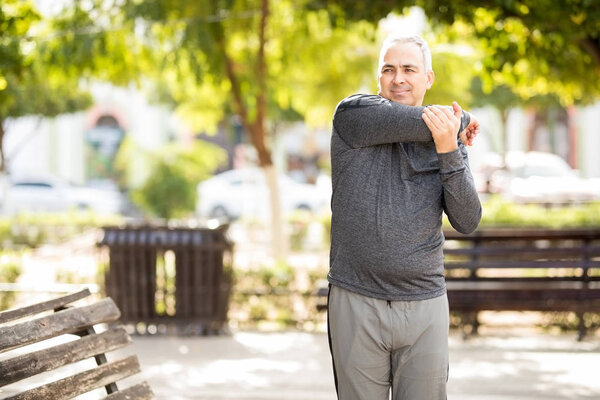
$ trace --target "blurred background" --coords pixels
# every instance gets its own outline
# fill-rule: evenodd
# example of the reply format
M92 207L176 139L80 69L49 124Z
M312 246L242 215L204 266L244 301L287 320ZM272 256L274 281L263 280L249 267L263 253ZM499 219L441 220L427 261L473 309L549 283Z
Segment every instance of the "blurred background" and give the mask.
M594 1L432 1L265 0L232 1L140 0L2 0L0 8L0 280L5 285L0 309L14 303L18 291L51 291L64 285L96 285L101 292L109 256L97 246L105 226L167 226L215 228L227 224L228 239L233 245L232 259L226 263L233 276L234 288L229 316L234 327L260 323L269 326L296 326L311 329L323 323L322 315L314 316L314 304L305 302L328 269L330 177L329 145L332 115L339 100L354 93L376 93L377 56L383 37L394 32L422 34L430 43L436 80L424 103L449 104L454 101L480 118L482 132L469 152L471 167L484 207L483 227L600 227L600 9ZM298 298L265 300L274 289L294 294Z

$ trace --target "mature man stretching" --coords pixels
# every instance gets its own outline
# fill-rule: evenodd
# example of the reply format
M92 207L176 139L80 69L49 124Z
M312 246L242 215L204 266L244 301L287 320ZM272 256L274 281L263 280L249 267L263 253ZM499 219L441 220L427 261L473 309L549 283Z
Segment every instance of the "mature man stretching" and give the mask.
M434 81L429 46L420 36L387 38L382 47L378 71L379 95L355 95L342 100L334 114L331 149L333 191L328 313L329 335L338 398L344 400L388 400L391 391L393 400L445 400L448 371L448 305L443 269L442 211L446 213L453 227L464 234L477 228L481 215L481 207L469 168L465 144L470 145L479 130L478 122L454 103L452 107L421 106L426 91Z

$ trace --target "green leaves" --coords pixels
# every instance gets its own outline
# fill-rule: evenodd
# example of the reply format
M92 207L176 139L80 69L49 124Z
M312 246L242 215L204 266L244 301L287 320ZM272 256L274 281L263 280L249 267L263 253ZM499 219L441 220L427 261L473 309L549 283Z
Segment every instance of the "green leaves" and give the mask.
M186 217L194 211L197 197L196 190L197 183L209 177L212 173L225 159L225 152L214 145L204 142L195 141L191 146L187 147L180 145L168 145L162 148L157 152L148 155L152 161L148 177L140 188L134 190L132 194L133 201L147 213L153 216L164 218Z
M204 1L190 3L182 0L151 0L137 4L129 3L125 8L126 15L136 15L139 25L145 27L143 34L146 54L150 59L146 73L165 96L176 104L176 111L197 129L213 133L218 122L227 114L235 112L231 82L226 72L225 56L230 57L250 122L257 117L257 99L260 89L257 78L259 35L260 1L252 0L215 3ZM371 24L364 22L343 22L324 10L310 10L303 7L303 3L282 0L269 2L269 16L266 34L267 42L265 48L267 117L273 121L303 116L312 126L328 124L335 106L341 99L367 85L373 85L376 31Z
M368 9L350 0L337 0L321 1L315 0L310 3L335 7L353 20L365 20L375 23L392 11L401 11L407 7L415 5L421 6L434 27L444 26L453 29L462 26L462 37L477 39L472 43L478 50L482 68L479 74L488 93L495 86L507 85L524 101L539 96L553 95L564 105L590 102L600 97L600 8L595 1L567 0L495 0L487 1L455 0L441 4L436 0L413 0L394 2L383 0L369 2Z

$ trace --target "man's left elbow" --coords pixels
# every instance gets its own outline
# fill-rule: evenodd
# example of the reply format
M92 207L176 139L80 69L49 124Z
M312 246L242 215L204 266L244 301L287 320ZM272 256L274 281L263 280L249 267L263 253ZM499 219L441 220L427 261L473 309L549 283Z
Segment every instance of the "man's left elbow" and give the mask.
M469 234L475 231L479 225L481 218L481 209L479 212L471 218L466 221L461 221L461 223L452 223L453 228L460 233L465 234Z

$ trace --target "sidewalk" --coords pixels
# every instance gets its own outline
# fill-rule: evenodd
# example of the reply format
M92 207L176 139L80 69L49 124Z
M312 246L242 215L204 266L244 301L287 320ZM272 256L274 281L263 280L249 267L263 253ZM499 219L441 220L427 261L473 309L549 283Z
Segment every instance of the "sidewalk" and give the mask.
M187 338L165 337L134 337L133 349L140 359L143 374L152 387L158 399L171 400L195 399L220 400L336 400L326 333L286 332L280 333L239 332L228 336ZM450 377L448 387L448 400L471 400L600 399L600 381L597 376L600 363L600 339L596 336L582 342L577 342L574 335L548 335L536 334L504 336L486 336L474 337L465 341L456 334L452 334L450 340Z

